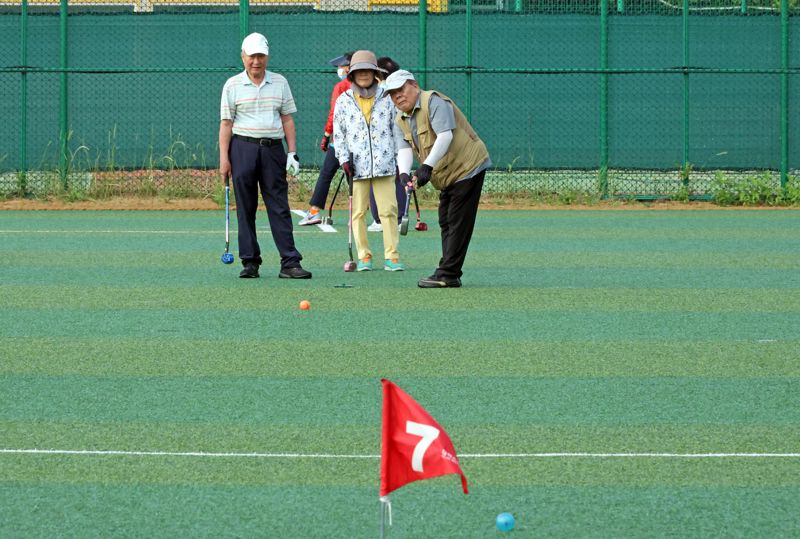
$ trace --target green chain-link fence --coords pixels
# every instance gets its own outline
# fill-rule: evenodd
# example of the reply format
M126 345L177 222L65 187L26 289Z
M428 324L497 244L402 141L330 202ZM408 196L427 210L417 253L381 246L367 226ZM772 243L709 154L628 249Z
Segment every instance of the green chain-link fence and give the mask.
M714 177L759 174L780 187L800 169L800 67L800 11L796 0L549 0L331 0L7 0L0 4L0 83L3 126L0 132L0 195L24 195L67 188L114 193L192 193L210 191L215 184L220 93L225 80L242 68L239 57L240 38L251 30L266 34L270 42L270 69L287 76L297 103L298 149L303 165L302 183L312 185L323 156L318 148L336 75L326 60L348 51L366 47L416 73L423 86L445 92L457 102L487 144L495 166L487 178L487 190L510 192L581 192L604 196L704 196Z

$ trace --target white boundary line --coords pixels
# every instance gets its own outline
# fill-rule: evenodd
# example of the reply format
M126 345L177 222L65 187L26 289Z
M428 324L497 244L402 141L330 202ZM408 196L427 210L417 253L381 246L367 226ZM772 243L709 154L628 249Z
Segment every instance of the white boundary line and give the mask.
M60 455L88 455L111 456L145 456L192 457L211 458L215 457L234 458L275 458L318 459L368 459L381 458L377 455L339 454L326 454L276 453L238 452L201 452L197 451L183 452L157 451L96 450L74 450L52 449L0 449L0 454L37 454Z
M59 230L7 229L0 229L0 234L139 234L143 235L147 234L158 235L196 235L200 234L209 235L219 235L220 231L196 231L188 230L184 231L174 230L67 230L63 229ZM317 226L330 228L325 232L337 232L334 228L329 225L317 225ZM294 229L293 234L313 232L309 230L302 230ZM236 232L236 229L231 229L231 233ZM263 229L269 231L268 226Z
M176 235L219 234L219 231L198 231L158 230L68 230L64 229L58 230L43 230L21 229L17 230L9 229L0 229L0 234L28 234L32 233L51 234L147 234L170 235Z
M467 454L459 455L459 458L574 458L800 458L800 453L658 453L654 452L646 453L587 453L575 452L573 453L530 453L508 454Z
M0 448L0 454L84 455L111 456L138 456L149 457L153 456L213 458L217 457L230 458L275 458L298 459L379 459L381 455L356 454L291 453L227 452L207 452L193 451L187 452L153 451L99 450L34 449ZM505 453L461 454L458 458L479 459L530 458L597 458L601 459L618 458L681 458L686 459L761 458L800 458L800 453L670 453L646 452L612 453L570 452L544 452L540 453Z

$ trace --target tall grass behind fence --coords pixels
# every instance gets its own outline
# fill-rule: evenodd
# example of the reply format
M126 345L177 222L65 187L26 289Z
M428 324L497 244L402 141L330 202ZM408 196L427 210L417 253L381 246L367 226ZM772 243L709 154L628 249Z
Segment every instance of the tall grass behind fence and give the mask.
M741 177L758 177L778 191L800 170L800 52L800 9L796 0L622 0L541 2L533 0L316 0L242 0L238 3L221 0L10 0L0 6L0 111L5 122L0 133L0 193L5 196L86 190L99 194L204 194L213 189L218 158L217 137L221 88L226 79L242 69L238 51L241 37L252 30L264 33L270 41L270 68L288 77L297 103L298 149L304 169L300 181L309 188L324 155L318 150L335 75L327 60L351 49L369 48L416 72L423 86L444 92L458 102L488 146L495 166L488 176L487 190L504 192L585 193L601 196L693 198L710 194L715 185Z

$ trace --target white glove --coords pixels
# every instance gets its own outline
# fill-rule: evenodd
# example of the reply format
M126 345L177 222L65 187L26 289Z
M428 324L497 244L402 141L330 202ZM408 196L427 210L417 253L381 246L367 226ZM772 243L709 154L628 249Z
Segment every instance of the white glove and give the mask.
M287 174L291 176L295 176L299 173L300 167L300 163L298 158L295 152L288 152L287 157L287 161L286 168Z

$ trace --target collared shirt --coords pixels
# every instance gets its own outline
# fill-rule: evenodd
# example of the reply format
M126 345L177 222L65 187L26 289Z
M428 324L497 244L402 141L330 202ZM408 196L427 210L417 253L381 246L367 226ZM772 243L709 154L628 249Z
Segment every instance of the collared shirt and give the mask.
M233 120L233 134L259 138L283 139L285 135L280 115L294 114L297 110L288 82L283 76L266 70L264 80L257 87L249 78L245 71L228 79L225 84L222 92L220 114L221 120Z

